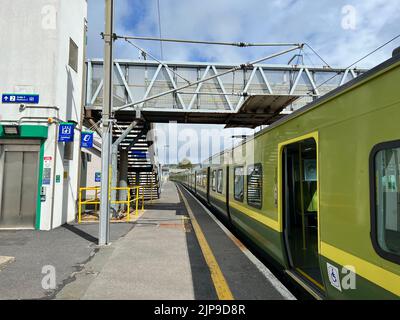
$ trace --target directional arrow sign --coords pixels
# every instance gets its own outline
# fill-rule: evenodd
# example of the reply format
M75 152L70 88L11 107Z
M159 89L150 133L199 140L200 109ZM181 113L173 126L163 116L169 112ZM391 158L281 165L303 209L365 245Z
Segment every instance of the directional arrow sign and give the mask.
M2 103L18 104L22 103L31 104L38 104L40 99L39 95L37 94L2 94Z

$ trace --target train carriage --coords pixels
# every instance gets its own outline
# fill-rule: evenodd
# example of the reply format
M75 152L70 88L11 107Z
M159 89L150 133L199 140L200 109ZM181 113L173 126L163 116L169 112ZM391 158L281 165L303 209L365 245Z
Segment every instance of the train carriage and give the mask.
M400 56L397 55L352 81L275 123L234 149L214 156L195 174L205 181L194 188L185 184L211 206L217 210L258 247L283 267L288 274L317 298L340 299L398 299L400 295L400 118Z

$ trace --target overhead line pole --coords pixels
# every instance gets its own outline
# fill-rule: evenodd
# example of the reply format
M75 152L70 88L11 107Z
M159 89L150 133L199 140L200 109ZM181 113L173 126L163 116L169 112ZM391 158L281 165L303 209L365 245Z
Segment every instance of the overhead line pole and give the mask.
M101 159L102 165L100 205L99 228L99 236L98 243L100 246L109 244L110 240L110 196L110 179L109 175L110 167L110 159L112 139L112 115L113 93L113 86L112 82L113 78L113 43L114 39L113 34L114 4L114 0L105 0L105 28L104 43L104 76L102 124L102 148Z

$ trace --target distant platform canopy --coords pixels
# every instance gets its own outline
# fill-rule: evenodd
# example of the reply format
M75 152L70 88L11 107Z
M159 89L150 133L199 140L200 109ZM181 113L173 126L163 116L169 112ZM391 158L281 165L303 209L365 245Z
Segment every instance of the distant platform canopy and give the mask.
M202 82L189 86L188 85L225 72L235 66L222 64L166 62L116 60L114 67L114 92L113 109L117 121L131 121L135 116L135 110L139 109L147 122L162 123L173 121L180 123L195 123L224 124L228 127L248 127L253 128L263 125L268 125L345 83L357 77L367 70L318 67L311 67L299 65L255 65L251 68L236 71ZM103 62L99 60L89 60L86 85L86 109L92 118L100 118L103 100Z

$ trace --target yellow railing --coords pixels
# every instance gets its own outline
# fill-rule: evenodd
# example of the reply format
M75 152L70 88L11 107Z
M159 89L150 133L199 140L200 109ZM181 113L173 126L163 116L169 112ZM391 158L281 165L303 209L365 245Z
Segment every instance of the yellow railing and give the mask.
M141 200L142 204L141 210L144 211L144 194L142 186L132 186L130 187L114 187L110 189L112 190L119 191L123 190L127 191L127 200L119 200L111 201L111 204L125 204L127 207L127 216L126 221L129 222L130 220L130 213L131 203L135 201L135 216L138 216L139 206L139 200ZM97 211L100 200L98 196L100 192L100 187L81 187L79 190L79 194L78 223L82 223L82 209L83 205L95 205L95 211ZM82 191L95 191L95 199L88 199L82 200ZM134 190L135 196L132 200L131 198L131 190ZM140 189L142 189L141 195L140 193Z
M154 202L153 201L153 198L154 188L158 185L152 182L149 184L143 184L139 185L142 187L143 194L145 190L148 191L149 191L150 195L150 203Z

